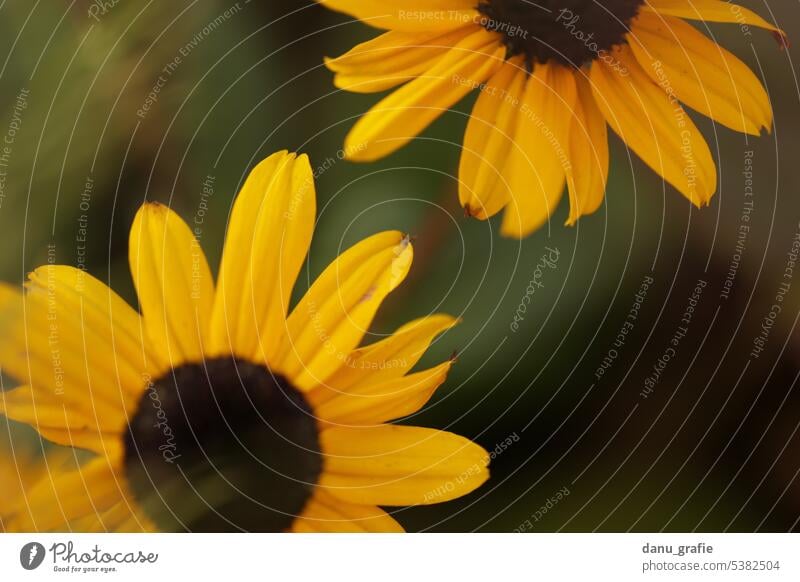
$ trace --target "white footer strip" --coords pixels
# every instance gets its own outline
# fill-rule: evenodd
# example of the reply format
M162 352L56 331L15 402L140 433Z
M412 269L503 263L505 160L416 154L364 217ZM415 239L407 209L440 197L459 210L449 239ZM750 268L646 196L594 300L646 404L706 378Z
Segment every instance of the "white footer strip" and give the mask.
M169 580L168 576L185 577L197 574L203 581L214 576L235 576L228 580L323 580L327 582L458 580L458 582L506 580L556 581L563 580L718 580L722 582L741 580L800 581L800 536L788 534L444 534L402 535L134 534L0 534L0 580L72 579L77 580Z

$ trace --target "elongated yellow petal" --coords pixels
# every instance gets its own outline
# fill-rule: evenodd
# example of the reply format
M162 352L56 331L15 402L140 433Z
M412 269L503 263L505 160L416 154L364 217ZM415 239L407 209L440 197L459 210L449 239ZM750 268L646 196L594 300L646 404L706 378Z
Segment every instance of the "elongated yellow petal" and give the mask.
M643 68L654 81L674 92L675 96L690 107L735 130L759 136L762 128L770 129L772 124L772 111L767 93L761 83L745 63L679 18L643 13L637 19L629 36L631 49Z
M343 12L361 20L370 25L379 28L411 31L428 30L444 30L475 21L480 17L476 9L478 3L473 0L315 0L330 9Z
M38 324L42 318L48 321L49 338L72 346L73 340L80 341L83 334L87 343L85 352L81 344L79 354L87 356L81 361L97 367L109 366L115 362L119 365L120 373L135 370L135 378L125 374L124 380L132 380L120 386L125 390L138 395L142 388L140 375L143 370L154 375L164 369L165 360L158 351L150 346L143 334L143 325L140 315L118 295L106 285L82 270L62 265L47 265L36 269L30 273L26 286L27 292L24 318ZM32 337L28 347L35 350L43 349L41 345L33 345ZM105 355L104 361L96 355L101 349ZM88 345L89 339L95 339L100 343ZM114 358L109 358L109 348L113 349Z
M325 457L325 469L318 485L335 497L355 504L400 506L443 502L465 495L480 486L488 477L488 454L482 448L466 439L446 432L416 427L384 425L376 427L352 428L332 428L322 432L321 441Z
M58 444L91 450L99 454L114 455L120 451L121 444L120 439L124 429L126 419L122 404L116 408L100 403L96 405L89 403L82 407L73 406L60 394L44 390L33 391L30 387L24 386L0 393L0 412L9 418L30 425L46 438Z
M391 88L414 78L428 70L451 48L473 31L473 26L464 26L448 32L433 31L417 32L390 31L357 46L338 58L325 60L327 67L335 73L334 81L335 87L353 92L366 93L381 91Z
M27 385L22 391L5 393L4 408L8 415L30 424L51 440L104 453L118 445L119 438L107 438L112 428L116 434L124 428L127 416L134 410L149 379L161 373L161 364L151 352L149 345L141 336L142 328L139 315L106 286L77 269L52 265L32 272L25 297L7 286L0 286L0 370ZM60 423L59 408L63 419Z
M124 476L117 475L108 459L100 458L90 461L79 469L54 473L47 478L43 478L27 493L27 508L11 520L10 531L64 531L71 522L92 515L104 512L128 498L124 491Z
M313 406L316 414L323 421L336 425L372 425L397 419L415 413L425 405L439 386L444 382L451 367L452 362L446 362L434 368L404 376L370 384L364 384L350 389L344 392L321 386L309 393L309 399Z
M786 35L775 26L745 7L722 0L649 0L641 9L643 12L652 11L660 14L710 22L732 23L755 26L778 33L782 37Z
M563 194L566 173L569 168L569 133L576 96L576 85L572 71L563 66L552 64L538 64L528 81L520 111L515 147L510 150L506 172L508 176L512 201L504 213L501 231L503 235L518 238L526 236L548 221Z
M321 274L288 318L288 343L284 349L282 362L277 368L291 378L295 386L308 389L324 381L340 367L359 344L384 298L404 280L412 262L413 250L408 238L399 232L389 231L365 239L345 252Z
M214 283L203 251L189 228L180 217L164 205L151 203L143 206L137 214L130 232L129 257L132 273L149 339L161 349L173 367L187 361L201 361L214 298Z
M402 533L403 529L397 522L384 511L373 505L356 505L344 502L323 491L318 489L305 507L302 514L295 519L292 525L292 531L299 533L326 533L330 532L353 533Z
M404 325L387 338L356 350L351 353L339 370L326 380L325 385L335 392L341 392L401 377L414 367L437 336L457 324L458 320L450 316L441 314L418 319Z
M596 103L588 80L582 74L576 74L577 98L574 107L574 118L570 130L569 146L570 164L567 174L567 184L570 195L570 211L567 224L572 225L582 216L596 211L601 205L604 198L609 168L609 148L606 122Z
M717 180L715 164L705 139L675 97L656 84L645 72L633 56L628 46L615 48L609 55L613 58L613 65L598 60L591 67L591 82L597 104L609 125L642 160L689 199L694 205L701 206L708 204L716 189Z
M471 91L481 85L503 62L504 49L497 41L495 36L481 28L476 28L474 32L453 47L428 70L378 103L357 122L347 137L345 147L349 159L361 162L373 161L391 154L414 138L436 119Z
M507 173L508 159L514 144L514 138L517 133L525 88L528 74L519 58L507 62L492 77L481 92L468 122L459 166L459 196L461 204L470 216L484 220L495 214L508 204L511 198Z
M315 191L312 172L307 156L280 152L261 162L250 174L236 200L231 217L221 265L217 293L212 315L209 350L212 354L231 353L244 358L272 362L285 339L286 329L285 320L293 287L310 245L316 212Z

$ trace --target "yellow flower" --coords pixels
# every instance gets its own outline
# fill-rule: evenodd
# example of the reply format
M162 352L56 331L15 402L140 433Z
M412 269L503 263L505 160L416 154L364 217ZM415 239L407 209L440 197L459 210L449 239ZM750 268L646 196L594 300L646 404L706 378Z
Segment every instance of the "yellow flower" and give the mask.
M383 91L406 83L372 108L348 134L345 150L350 160L367 162L382 158L407 143L473 89L481 90L466 130L459 171L461 203L469 214L483 220L506 208L501 233L514 237L525 237L548 220L567 186L570 202L569 224L599 208L603 201L609 166L607 126L611 127L639 157L697 206L708 204L717 187L716 165L705 139L684 110L680 102L735 130L756 135L773 124L770 102L761 82L743 62L683 20L687 19L764 27L783 40L783 33L750 10L719 0L454 0L316 0L323 5L389 31L326 63L334 73L337 88L364 93Z
M365 239L345 252L322 273L287 317L291 292L310 244L316 214L313 178L307 157L280 152L254 168L234 204L216 287L205 257L191 229L164 205L146 204L137 215L130 234L130 264L141 310L141 315L102 282L75 268L47 264L30 274L25 293L0 285L0 367L24 385L2 394L0 409L11 419L30 424L51 442L91 451L96 455L77 470L56 471L32 487L7 523L13 530L142 531L399 531L401 526L378 506L405 506L446 501L470 492L486 480L488 457L484 450L464 438L437 430L387 423L420 410L447 375L452 362L409 374L436 336L457 323L451 316L435 315L412 322L385 339L358 347L381 302L404 279L412 261L412 245L400 232L384 232Z

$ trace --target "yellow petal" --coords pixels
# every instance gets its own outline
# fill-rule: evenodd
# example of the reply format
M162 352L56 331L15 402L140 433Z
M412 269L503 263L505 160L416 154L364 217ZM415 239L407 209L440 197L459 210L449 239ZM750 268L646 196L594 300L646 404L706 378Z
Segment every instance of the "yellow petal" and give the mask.
M414 138L436 119L471 91L481 85L503 62L504 49L497 41L496 36L481 28L476 28L474 32L453 47L428 70L378 103L357 122L347 137L345 147L350 160L362 162L373 161L391 154Z
M337 58L325 60L327 67L335 73L334 81L335 87L353 92L366 93L382 91L396 86L414 78L428 70L453 46L459 42L474 29L467 25L448 32L433 31L417 32L389 31L371 40L358 45L345 54Z
M234 204L221 264L217 293L212 315L209 351L214 354L232 353L240 357L272 362L285 338L285 320L293 287L310 245L316 212L315 188L308 157L281 152L269 157L252 170Z
M520 120L520 111L528 74L519 58L505 63L492 77L481 92L470 116L465 135L459 170L459 196L461 204L469 215L483 220L499 212L511 200L506 172L507 163Z
M60 394L44 390L33 391L30 387L24 386L0 393L0 412L9 418L32 426L45 438L61 445L87 449L103 455L117 455L121 450L121 434L126 425L123 404L116 408L90 402L81 407L74 406Z
M189 228L180 217L164 205L151 203L143 205L137 214L130 232L129 259L132 273L149 339L158 345L173 367L187 361L198 361L202 360L204 340L208 329L214 294L214 284L204 253Z
M633 56L628 46L615 48L609 55L613 64L595 61L591 69L591 81L597 104L609 125L641 159L697 206L707 205L716 189L717 180L716 167L705 139L676 99L650 79Z
M288 343L284 349L282 362L277 368L289 377L296 387L309 388L324 381L340 367L359 344L384 298L404 280L412 262L413 250L408 238L399 232L389 231L365 239L345 252L320 275L287 319Z
M334 425L370 425L389 421L415 413L425 405L439 386L444 382L453 362L446 362L433 368L408 375L368 384L362 384L342 392L323 386L318 387L309 394L309 399L317 416L321 420Z
M74 340L81 341L81 335L85 335L86 340L95 339L101 344L86 346L87 350L79 353L87 356L80 361L98 366L110 365L108 354L111 346L121 372L135 370L135 378L126 375L124 379L133 381L122 386L126 390L138 395L142 388L140 375L143 369L152 374L164 369L165 361L156 349L152 347L143 335L143 327L140 315L108 286L80 269L61 265L47 265L36 269L30 273L26 288L26 318L37 323L43 318L48 321L48 329L53 335L48 338L71 345ZM100 362L97 353L104 353L106 362ZM29 345L28 349L41 349L42 345Z
M460 321L448 315L440 314L417 319L401 327L387 338L356 350L352 352L340 369L326 381L326 385L339 392L358 387L400 377L415 366L437 336L457 324Z
M63 531L69 523L87 516L104 512L127 498L123 488L123 477L116 474L106 457L92 460L78 470L56 472L41 480L27 494L27 508L11 520L10 527L11 531Z
M567 183L570 196L570 213L567 221L567 225L573 225L579 217L596 211L603 202L607 181L609 166L609 149L606 122L595 101L590 84L582 74L576 74L577 98L574 107L574 118L570 129L569 146L570 163L567 173Z
M26 317L39 321L43 315L49 323L48 327L51 332L58 331L58 340L68 343L84 334L87 342L91 339L97 340L100 345L87 346L82 362L100 366L106 365L97 354L104 353L107 361L111 346L121 371L135 371L135 377L126 376L125 380L132 380L121 387L137 395L142 392L141 374L144 369L152 375L164 370L166 363L165 358L143 337L143 325L140 315L107 285L79 269L61 265L47 265L36 269L28 277L26 298L31 304L27 306ZM54 329L54 324L58 327L63 326L63 333Z
M749 67L732 54L680 19L672 17L662 17L649 13L643 13L636 20L632 32L629 36L631 49L643 68L654 81L674 92L675 96L690 107L735 130L759 136L761 128L770 129L772 124L772 112L767 92Z
M79 270L50 264L32 273L25 296L6 286L0 286L0 370L29 386L30 397L26 407L25 391L9 397L13 409L9 413L36 426L36 406L41 404L43 412L57 410L57 406L66 407L72 419L90 419L97 427L124 427L128 412L134 409L149 379L161 374L160 365L147 342L141 338L142 326L139 315L107 287ZM104 451L104 444L96 431L76 420L74 424L66 420L60 427L52 414L42 428L42 434L57 442Z
M354 504L400 506L443 502L465 495L480 486L488 477L488 454L482 448L466 439L450 433L425 428L389 425L375 427L353 428L333 428L321 432L321 442L325 457L325 467L319 486L335 497Z
M343 12L361 20L370 25L379 28L411 31L426 30L443 30L479 20L479 15L476 9L477 3L473 0L315 0L330 9Z
M520 108L515 147L511 148L506 168L512 201L507 207L503 217L501 231L503 235L516 238L527 236L548 221L563 194L566 172L569 168L569 133L576 96L576 88L574 76L571 70L560 65L548 64L536 64L534 74L528 79L527 86Z
M402 533L403 529L397 522L384 511L374 505L356 505L344 502L318 489L305 507L302 514L295 519L292 525L292 531L299 533L326 533L330 532L353 533Z
M709 22L734 23L741 25L751 25L766 29L778 34L781 38L785 38L785 33L750 10L737 4L721 0L648 0L647 4L640 10L656 12L662 15L666 15Z

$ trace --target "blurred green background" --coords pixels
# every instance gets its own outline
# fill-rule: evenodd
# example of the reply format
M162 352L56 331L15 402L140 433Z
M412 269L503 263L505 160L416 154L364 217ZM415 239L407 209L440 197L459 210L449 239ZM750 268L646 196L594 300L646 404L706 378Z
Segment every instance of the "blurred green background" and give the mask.
M800 394L796 387L800 364L800 279L793 280L761 354L750 355L782 282L792 242L800 227L798 83L792 61L797 49L781 50L767 32L744 35L737 25L713 25L709 31L755 69L771 93L776 117L774 133L761 139L743 136L694 115L719 157L720 188L710 207L698 212L613 139L611 177L605 206L573 228L565 227L566 202L549 225L522 242L499 238L498 223L465 219L456 199L459 148L474 95L445 115L412 144L379 164L359 165L338 161L317 176L318 228L297 294L345 247L380 229L401 229L415 236L416 259L409 280L389 298L375 323L374 334L386 333L412 318L439 311L463 316L464 322L437 342L424 361L433 363L459 350L459 363L430 406L409 421L465 434L491 450L508 439L512 443L493 459L491 480L477 492L456 502L395 512L406 529L432 531L796 531L800 514ZM103 12L92 1L7 1L0 5L0 127L5 128L20 111L0 198L0 279L17 283L46 259L51 244L58 262L84 266L135 303L127 262L127 233L137 208L146 199L167 202L189 221L197 214L204 182L212 176L215 188L203 226L202 246L216 266L232 198L252 165L280 148L308 152L315 167L336 156L348 129L379 97L338 92L321 62L376 34L368 27L304 1L121 1ZM698 280L707 282L687 331L649 394L645 386L677 330ZM797 3L750 0L741 2L782 26L793 40L800 37ZM755 197L746 240L739 239L748 159L752 157ZM637 317L623 343L614 343L645 281L651 280ZM541 281L517 330L511 325L531 279ZM537 273L537 262L556 249L559 261ZM142 110L154 86L160 90L147 111ZM183 52L179 65L164 71Z

